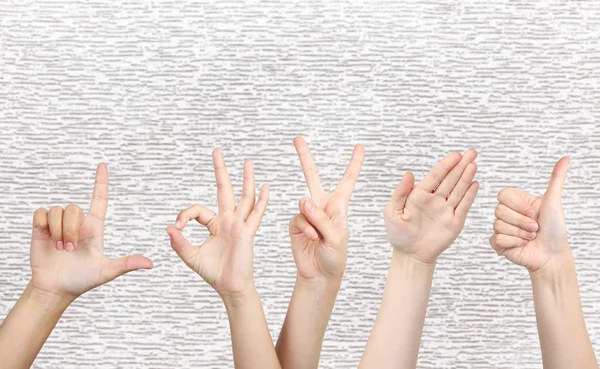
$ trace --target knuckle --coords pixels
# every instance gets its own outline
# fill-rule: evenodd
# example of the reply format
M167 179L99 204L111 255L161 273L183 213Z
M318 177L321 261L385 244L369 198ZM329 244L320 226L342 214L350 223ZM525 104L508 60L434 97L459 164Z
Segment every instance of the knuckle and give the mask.
M79 206L74 204L70 204L65 207L65 211L79 212L77 211L81 210Z
M521 230L522 229L527 229L529 225L530 219L529 221L527 217L521 216L519 222Z
M500 232L501 226L501 221L497 219L496 219L493 224L493 228L495 232Z
M48 210L44 208L38 208L34 213L34 219L39 219L47 215Z
M498 192L497 197L498 201L502 201L502 197L503 199L507 194L507 190L508 189L504 188L502 189Z
M495 214L496 218L500 218L502 217L503 209L503 205L501 204L497 206L494 211L494 216Z
M518 235L519 233L519 237L525 239L529 239L529 232L525 230L521 229L520 228Z
M62 212L64 211L62 207L58 206L54 206L50 208L49 212L51 213Z

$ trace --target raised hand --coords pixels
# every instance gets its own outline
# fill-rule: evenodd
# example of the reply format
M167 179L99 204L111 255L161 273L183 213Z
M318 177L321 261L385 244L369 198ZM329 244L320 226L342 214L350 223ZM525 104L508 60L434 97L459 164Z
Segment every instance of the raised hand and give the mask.
M456 152L447 156L436 165L424 178L420 183L415 186L413 173L407 172L395 190L384 211L384 218L389 241L396 250L413 257L424 263L435 263L439 255L450 246L462 230L469 210L478 191L479 183L473 181L477 168L474 161L478 155L474 150L468 150L462 155Z
M263 185L256 203L253 164L250 160L245 162L244 167L243 193L237 207L233 189L224 161L221 149L217 148L213 153L213 160L217 186L218 208L218 214L201 205L193 205L180 213L177 217L176 226L167 227L167 232L171 239L171 246L183 261L193 270L197 273L223 297L236 297L254 288L253 273L253 248L254 238L266 209L268 201L269 185ZM195 247L182 235L181 231L192 218L208 228L211 237L199 247Z
M356 146L345 172L336 189L330 193L325 192L321 184L317 169L305 140L300 137L296 137L294 143L312 199L302 198L299 203L300 213L292 219L289 226L293 256L296 264L299 276L306 279L321 277L341 278L345 269L346 263L348 239L348 205L364 159L364 149L362 145Z
M504 256L512 262L527 267L531 272L540 269L557 255L570 255L570 251L562 205L562 193L570 158L564 157L558 161L553 170L549 185L545 193L538 197L513 188L502 189L498 194L499 205L495 209L494 233L490 239L490 244L497 253Z
M143 256L135 255L114 259L107 258L104 254L104 223L106 214L108 197L108 167L102 163L97 166L95 185L89 210L87 217L78 205L68 205L65 209L57 206L49 209L41 208L34 213L30 258L32 273L32 287L45 293L60 295L73 299L94 288L110 281L128 272L140 269L150 269L154 266L149 259Z

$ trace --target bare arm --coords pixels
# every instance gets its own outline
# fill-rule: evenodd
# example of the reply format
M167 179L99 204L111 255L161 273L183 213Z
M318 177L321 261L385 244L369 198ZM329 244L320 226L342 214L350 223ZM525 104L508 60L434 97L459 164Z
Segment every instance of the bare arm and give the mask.
M244 295L233 298L228 298L224 299L230 325L235 368L240 369L246 368L250 369L255 368L281 368L273 346L273 341L269 331L260 299L255 289Z
M422 331L424 323L435 265L424 263L394 250L381 305L359 367L389 368L415 368L416 366Z
M319 361L323 339L335 302L340 285L334 284L330 286L325 282L322 283L298 278L296 283L283 326L276 347L283 368L317 368Z
M542 353L544 369L559 369L576 367L583 369L598 369L598 364L590 340L585 323L580 300L579 288L576 273L574 259L569 252L564 255L553 259L542 268L530 273L532 284L538 331Z
M30 367L64 312L72 301L69 297L61 297L38 290L29 283L21 296L0 327L0 357L6 368L24 369Z

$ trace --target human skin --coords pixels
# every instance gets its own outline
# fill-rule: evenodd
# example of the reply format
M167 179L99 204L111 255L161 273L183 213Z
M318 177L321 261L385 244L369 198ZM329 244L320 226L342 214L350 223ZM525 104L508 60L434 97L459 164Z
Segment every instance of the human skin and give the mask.
M95 185L89 210L87 216L77 205L70 205L65 208L54 207L49 210L41 208L34 213L30 255L32 277L23 293L0 327L0 361L2 368L13 369L29 368L67 307L79 296L128 272L140 269L150 269L154 266L148 258L138 255L132 255L117 259L110 259L104 256L104 225L108 201L108 167L102 163L97 166Z
M253 276L253 257L254 237L259 227L268 203L269 185L263 185L256 202L253 163L249 161L244 162L244 176L242 196L237 206L232 185L226 168L221 149L217 148L213 153L213 161L217 186L218 214L201 205L192 205L177 216L176 225L166 228L173 249L184 262L214 288L223 300L229 318L235 369L264 368L281 368L265 318L260 298L255 286ZM193 246L181 233L189 221L194 219L206 227L210 233L209 239L199 247Z
M293 140L311 197L299 200L299 213L291 219L289 226L292 252L297 269L296 283L276 348L279 359L283 368L306 369L318 367L323 339L341 283L346 264L349 234L348 229L348 206L364 160L364 149L362 145L356 146L345 172L336 189L329 193L324 190L320 181L317 168L305 140L298 136Z
M399 369L416 368L418 353L434 271L438 256L450 246L462 231L467 215L478 191L479 183L473 181L477 168L474 162L477 155L474 150L469 150L462 155L455 152L442 159L421 182L414 187L414 176L408 171L395 190L384 211L384 218L388 239L393 249L390 267L381 305L361 361L358 368Z
M499 204L495 210L494 234L490 237L490 244L496 252L516 264L527 268L531 279L536 316L544 369L586 368L597 369L598 365L585 323L582 310L574 260L567 237L567 232L562 203L563 190L570 158L562 157L555 166L546 192L538 197L517 189L509 188L502 189L498 195Z

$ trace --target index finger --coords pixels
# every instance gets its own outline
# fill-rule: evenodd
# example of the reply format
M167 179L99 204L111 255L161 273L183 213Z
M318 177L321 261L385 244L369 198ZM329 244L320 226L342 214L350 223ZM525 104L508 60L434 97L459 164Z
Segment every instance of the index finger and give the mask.
M505 188L500 190L497 196L498 201L502 204L515 211L519 213L527 216L533 218L535 214L533 207L524 199L519 195L519 190L514 189L510 188Z
M301 163L302 170L312 198L318 203L319 197L323 195L324 191L321 184L317 167L313 159L307 144L305 140L301 137L296 137L293 142Z
M350 198L353 191L356 183L358 179L363 162L364 162L365 152L363 145L360 144L355 146L351 159L346 169L342 178L338 184L337 189L348 199Z
M108 199L108 169L106 163L100 163L97 167L94 187L91 201L89 211L89 215L101 220L104 221L106 216Z

